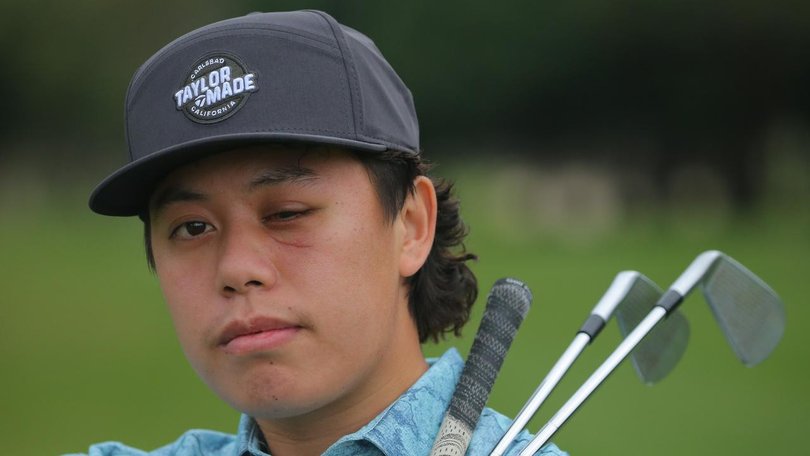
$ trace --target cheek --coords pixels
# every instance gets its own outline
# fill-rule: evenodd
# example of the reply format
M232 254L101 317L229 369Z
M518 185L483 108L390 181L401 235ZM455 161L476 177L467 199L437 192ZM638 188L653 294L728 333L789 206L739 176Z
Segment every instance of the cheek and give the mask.
M200 293L200 287L190 274L183 273L176 269L158 267L158 277L161 289L166 300L169 310L173 316L180 316L188 312L193 312L195 305L200 302L196 298Z
M204 333L208 321L216 316L211 314L213 309L205 307L205 303L210 301L210 297L206 296L207 287L201 268L194 268L194 274L189 274L186 268L166 262L158 262L157 274L160 285L167 307L172 319L178 339L183 349L191 359L194 355L194 350L199 341L200 335Z
M322 303L318 311L324 321L330 321L334 330L342 332L337 336L350 345L354 340L367 338L375 327L386 326L386 319L393 319L397 313L395 308L398 304L400 279L396 259L391 225L372 224L351 223L350 229L336 230L314 249L303 259L307 264L300 269L309 275L310 290L320 295L312 299ZM364 218L354 218L353 222Z
M378 225L376 220L369 221L369 216L348 216L323 232L316 241L308 248L292 252L279 267L283 268L285 264L296 264L291 270L305 274L316 288L327 289L339 295L356 294L361 298L370 298L369 293L379 298L379 294L398 282L399 278L393 238L393 229L387 225Z

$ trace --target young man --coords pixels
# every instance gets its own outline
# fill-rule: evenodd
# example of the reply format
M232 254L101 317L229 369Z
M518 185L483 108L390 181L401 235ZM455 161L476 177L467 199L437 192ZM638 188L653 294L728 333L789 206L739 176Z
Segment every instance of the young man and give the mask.
M101 215L138 216L144 221L148 259L159 280L182 347L195 371L222 399L244 414L235 435L193 430L153 454L198 455L428 455L464 362L453 349L438 360L425 361L419 344L462 328L477 293L476 279L464 263L474 257L460 247L465 231L449 186L429 180L419 152L417 121L410 93L369 38L316 11L250 15L216 23L190 33L164 47L137 71L128 90L126 108L130 162L102 182L91 196L90 207ZM482 416L467 454L488 454L506 430L510 420L487 408ZM116 442L91 446L90 455L145 454ZM525 432L512 448L515 452L529 441ZM562 454L551 445L542 454Z

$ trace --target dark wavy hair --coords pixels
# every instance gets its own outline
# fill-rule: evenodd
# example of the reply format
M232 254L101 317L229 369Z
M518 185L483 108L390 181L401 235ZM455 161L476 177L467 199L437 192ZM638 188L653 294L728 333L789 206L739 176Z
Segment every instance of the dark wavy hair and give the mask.
M478 259L475 255L467 252L463 243L468 231L460 216L459 200L452 194L452 182L431 177L437 194L437 217L435 239L425 263L416 274L408 278L409 294L409 308L416 322L421 343L431 339L436 343L447 333L451 332L457 336L469 318L471 308L478 295L477 279L467 265L466 261ZM402 208L408 194L414 192L414 181L418 176L426 175L431 166L422 160L420 156L393 151L357 154L358 159L364 164L375 187L387 217L392 223Z
M435 238L429 254L424 264L417 273L407 279L409 309L416 322L421 344L429 340L437 342L449 333L459 336L470 315L471 308L478 295L477 279L465 262L478 259L474 254L467 252L463 242L468 232L467 228L460 216L459 200L453 195L453 182L428 176L433 183L437 196L437 218ZM377 193L387 220L393 223L403 206L407 196L413 193L415 179L419 176L426 175L432 166L417 155L393 151L369 153L354 151L354 155L365 167ZM151 270L155 271L155 261L151 246L150 216L146 213L139 216L144 221L144 237L147 260Z

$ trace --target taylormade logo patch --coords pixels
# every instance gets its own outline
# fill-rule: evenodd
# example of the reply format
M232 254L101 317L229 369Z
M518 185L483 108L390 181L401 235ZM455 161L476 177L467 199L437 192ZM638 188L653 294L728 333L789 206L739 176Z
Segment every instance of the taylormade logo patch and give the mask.
M247 71L244 65L235 58L225 54L214 54L200 59L193 67L183 87L175 92L174 97L177 110L182 110L190 120L200 123L214 123L227 119L243 106L251 93L257 91L258 87L255 73Z

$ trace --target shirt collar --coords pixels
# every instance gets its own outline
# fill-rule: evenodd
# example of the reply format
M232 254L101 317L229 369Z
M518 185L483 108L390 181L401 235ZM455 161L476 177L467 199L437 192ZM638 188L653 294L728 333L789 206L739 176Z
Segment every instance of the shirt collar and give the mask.
M264 456L268 454L264 451L266 447L262 437L260 429L254 419L247 415L242 414L239 423L236 442L236 455L241 456Z
M402 396L366 425L356 432L343 437L332 445L324 454L330 454L331 450L349 445L353 442L364 440L379 448L383 454L396 454L397 450L405 447L413 454L428 454L430 450L464 365L462 358L455 348L450 348L439 358L428 359L429 369ZM246 415L242 415L237 436L237 454L262 456L267 454L262 450L264 446L258 426L253 419Z

